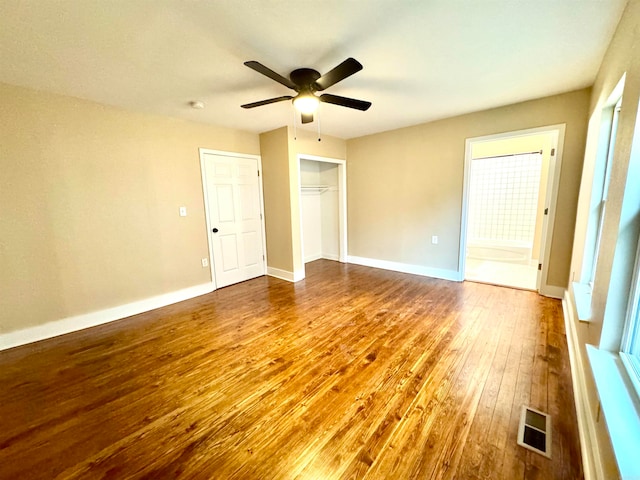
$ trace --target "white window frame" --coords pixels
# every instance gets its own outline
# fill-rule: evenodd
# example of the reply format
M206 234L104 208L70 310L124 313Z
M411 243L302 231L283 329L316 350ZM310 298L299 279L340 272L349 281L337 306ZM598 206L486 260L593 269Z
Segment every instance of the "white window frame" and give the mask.
M627 311L623 336L620 350L620 357L625 367L634 386L639 398L640 398L640 238L638 244L638 249L636 255L634 273Z
M603 414L619 472L621 478L640 478L640 465L637 447L640 443L640 236L639 228L640 193L634 180L640 177L640 162L638 162L640 114L637 113L630 153L623 147L618 155L623 169L629 155L624 189L621 198L616 197L616 201L621 200L613 260L609 278L604 274L604 280L610 283L603 291L606 295L599 346L585 345L598 395L599 405ZM600 253L595 244L597 230L601 231L596 222L602 212L596 194L600 185L604 184L606 175L604 161L611 161L611 156L603 157L609 147L606 135L613 128L601 121L600 132L602 150L592 184L592 194L588 227L592 229L587 240L592 242L588 250L584 252L580 286L588 290L591 297L591 287L588 282L592 277L588 262L593 251ZM603 108L602 116L613 120L611 108L622 92L616 87L607 102L608 107ZM604 474L600 463L596 476L600 479ZM629 120L621 118L625 126L629 128ZM599 288L602 275L600 271L597 282ZM609 191L603 190L605 200ZM618 86L624 83L624 74ZM599 456L595 446L595 459ZM595 254L594 262L599 259Z
M601 111L600 132L607 131L603 136L601 132L594 168L594 176L591 184L588 221L579 280L572 283L572 290L577 313L579 321L591 321L594 284L598 260L600 253L603 228L616 140L617 131L623 95L626 73L620 80L610 95Z
M599 205L598 222L595 238L596 238L594 250L590 259L591 271L588 283L592 290L597 268L597 263L600 251L602 234L609 188L613 158L615 147L616 135L621 107L622 97L619 98L613 107L611 125L610 129L602 183L600 199Z

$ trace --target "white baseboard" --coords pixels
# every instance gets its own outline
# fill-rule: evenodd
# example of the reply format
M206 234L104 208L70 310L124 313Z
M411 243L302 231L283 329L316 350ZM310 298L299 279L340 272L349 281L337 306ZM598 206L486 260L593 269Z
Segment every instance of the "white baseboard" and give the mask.
M583 360L575 324L574 306L569 291L565 290L563 301L563 309L571 369L574 396L583 464L584 476L585 480L604 480L605 476L600 454L596 431L596 426L592 414L586 384Z
M552 298L561 299L561 301L564 297L566 290L565 288L556 286L548 285L541 285L540 291L539 291L541 295Z
M284 280L291 282L296 282L301 280L305 278L304 269L293 272L280 269L272 267L267 267L267 275Z
M319 254L309 255L310 256L305 256L304 261L304 263L308 263L313 261L318 260L323 258L323 256L320 252Z
M347 262L360 265L406 273L447 280L459 282L459 271L421 266L368 258L348 255Z
M206 283L134 302L120 306L62 319L0 335L0 350L4 350L99 325L124 318L199 296L214 291L214 283Z
M322 254L318 254L307 256L305 257L304 262L305 264L314 261L321 259L323 259L335 261L339 261L339 255L335 254L328 254L320 253Z

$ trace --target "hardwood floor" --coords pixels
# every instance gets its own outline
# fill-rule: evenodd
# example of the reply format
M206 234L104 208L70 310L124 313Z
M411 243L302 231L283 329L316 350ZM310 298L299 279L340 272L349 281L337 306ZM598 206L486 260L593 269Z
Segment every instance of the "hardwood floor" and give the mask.
M0 479L100 478L305 479L477 479L582 479L582 468L561 303L530 292L473 283L456 283L322 260L307 264L307 280L294 284L266 276L158 310L36 344L0 352ZM517 423L523 403L552 415L552 460L516 446Z

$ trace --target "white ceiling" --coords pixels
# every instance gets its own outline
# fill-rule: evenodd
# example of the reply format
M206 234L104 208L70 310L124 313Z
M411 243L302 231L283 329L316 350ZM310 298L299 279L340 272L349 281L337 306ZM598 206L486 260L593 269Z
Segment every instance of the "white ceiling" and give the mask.
M364 69L325 92L372 101L373 105L366 113L323 103L320 109L322 133L350 138L591 86L626 0L211 0L207 1L165 0L1 0L0 5L0 82L60 93L133 110L188 119L255 132L267 131L293 122L292 106L288 101L244 111L239 105L293 92L243 65L243 61L256 60L285 76L296 67L310 67L324 73L351 56L363 63ZM194 111L187 104L193 100L205 101L206 109Z

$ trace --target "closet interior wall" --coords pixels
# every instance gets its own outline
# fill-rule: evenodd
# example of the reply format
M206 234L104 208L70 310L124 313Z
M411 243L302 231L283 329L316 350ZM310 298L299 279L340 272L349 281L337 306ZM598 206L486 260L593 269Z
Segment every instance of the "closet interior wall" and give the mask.
M322 258L333 260L339 260L339 213L338 165L330 163L300 159L301 188L301 204L303 247L304 259L305 263Z

